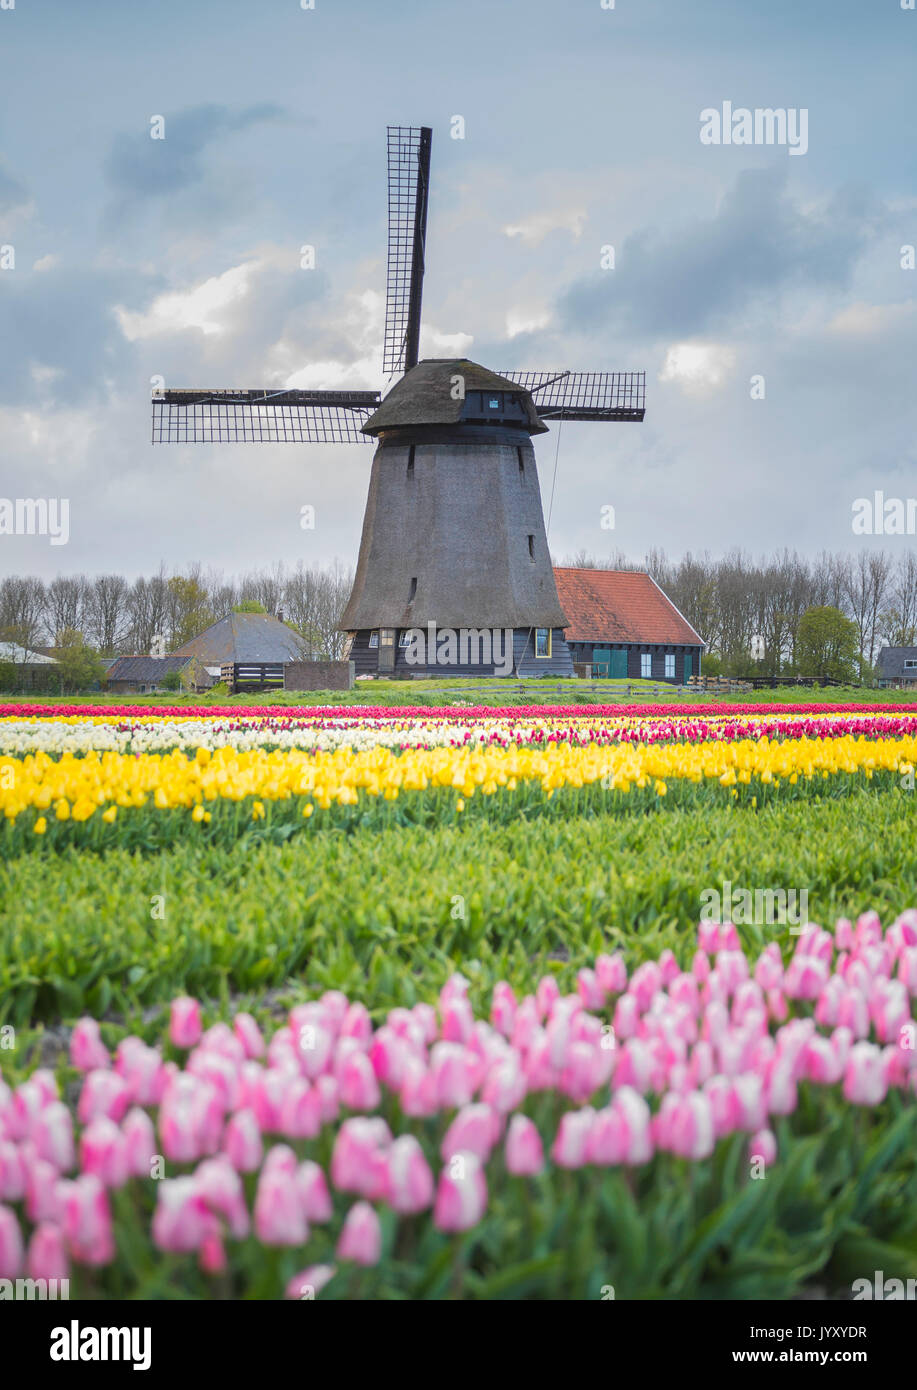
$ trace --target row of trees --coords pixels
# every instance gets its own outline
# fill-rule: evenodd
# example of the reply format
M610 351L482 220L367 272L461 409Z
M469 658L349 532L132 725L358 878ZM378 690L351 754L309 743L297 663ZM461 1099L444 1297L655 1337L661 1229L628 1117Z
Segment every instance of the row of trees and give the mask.
M47 584L35 577L6 576L0 583L0 641L11 641L31 651L39 646L56 647L67 634L77 634L101 655L148 654L160 647L169 653L234 609L279 614L304 637L306 653L336 658L342 654L343 638L336 627L352 585L353 573L337 562L325 567L300 565L290 570L280 564L227 579L220 573L193 566L181 573L168 574L164 567L150 577L142 576L131 582L118 574L59 576Z
M619 554L603 560L582 552L558 563L585 567L646 569L709 645L704 668L712 673L718 665L725 674L828 674L832 671L805 671L814 659L806 626L800 627L804 614L828 608L842 617L850 627L837 627L831 641L839 641L856 669L853 673L868 678L881 646L917 645L917 552L911 549L895 557L880 550L861 551L853 556L823 552L812 560L788 550L757 560L737 548L721 558L689 554L672 561L662 550L652 550L640 566Z
M757 560L738 548L720 558L689 553L675 561L660 550L651 551L639 565L620 554L600 558L583 552L555 562L583 567L647 569L708 644L705 669L730 674L833 674L827 669L807 670L821 661L844 662L844 673L868 679L881 646L917 645L917 552L911 549L896 557L880 550L862 551L853 556L823 552L812 560L788 550ZM353 582L353 572L336 561L328 566L273 566L231 578L195 565L180 573L159 572L130 581L118 574L59 576L47 584L35 577L8 576L0 581L0 639L30 649L82 643L104 656L174 650L234 608L279 614L302 635L307 654L337 658L343 654L344 636L336 630ZM813 647L814 630L822 634Z

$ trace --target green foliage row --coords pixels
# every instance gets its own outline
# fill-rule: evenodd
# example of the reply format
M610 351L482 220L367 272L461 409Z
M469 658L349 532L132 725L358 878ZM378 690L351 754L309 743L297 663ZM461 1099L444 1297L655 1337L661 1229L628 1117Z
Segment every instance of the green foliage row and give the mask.
M89 855L67 847L57 854L25 855L0 863L0 1022L70 1019L84 1012L129 1014L181 992L218 997L306 980L312 989L341 988L377 1011L429 998L457 967L487 990L501 977L526 991L547 968L577 970L601 950L622 945L633 959L685 946L700 913L700 893L728 881L737 887L808 890L810 916L824 923L874 906L884 918L914 904L915 821L909 797L860 789L839 800L773 802L756 811L736 805L664 806L647 815L565 815L558 796L556 808L532 819L477 819L426 828L403 823L347 835L329 823L281 844L262 837L258 826L228 846L199 844L189 835L155 856L124 848ZM777 928L749 928L757 947Z

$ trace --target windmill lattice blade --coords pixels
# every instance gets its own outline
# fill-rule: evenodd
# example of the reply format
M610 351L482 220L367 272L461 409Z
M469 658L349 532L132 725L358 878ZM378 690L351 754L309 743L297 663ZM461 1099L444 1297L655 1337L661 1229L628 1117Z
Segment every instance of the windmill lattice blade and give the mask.
M417 364L418 351L432 131L428 128L389 126L387 130L388 142L388 245L386 311L383 369L386 375L397 374Z
M366 391L242 390L209 391L176 389L155 393L152 400L152 443L229 442L308 443L372 443L360 430L380 401L379 393Z
M621 373L578 373L566 371L509 371L501 373L531 393L539 416L545 419L571 419L609 421L643 421L645 413L645 372Z

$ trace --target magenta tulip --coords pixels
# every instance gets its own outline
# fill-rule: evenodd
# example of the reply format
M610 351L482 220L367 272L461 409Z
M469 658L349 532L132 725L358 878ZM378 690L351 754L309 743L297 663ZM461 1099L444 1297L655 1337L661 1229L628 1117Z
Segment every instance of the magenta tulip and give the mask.
M544 1165L543 1145L538 1129L527 1116L517 1113L510 1120L505 1143L505 1161L508 1172L517 1176L533 1176L542 1172Z
M192 998L180 996L172 1001L170 1012L169 1035L172 1044L177 1048L185 1050L194 1047L201 1038L202 1029L200 1003Z
M352 1261L363 1266L372 1266L378 1263L381 1253L381 1227L375 1210L365 1200L355 1204L347 1214L336 1248L336 1253L339 1259Z
M483 1168L478 1158L469 1152L452 1156L440 1175L436 1195L433 1219L438 1230L456 1232L470 1229L482 1219L487 1205L487 1187Z

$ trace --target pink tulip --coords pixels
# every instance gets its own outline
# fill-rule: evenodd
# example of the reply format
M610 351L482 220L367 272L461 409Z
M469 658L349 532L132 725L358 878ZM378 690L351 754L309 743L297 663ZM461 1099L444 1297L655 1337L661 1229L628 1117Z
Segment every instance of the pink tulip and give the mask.
M627 986L627 970L622 956L618 952L610 955L601 955L596 958L595 967L597 977L600 984L607 994L618 994L623 993Z
M256 1059L263 1057L265 1050L265 1042L258 1024L251 1014L242 1012L235 1015L232 1026L234 1034L242 1045L246 1057Z
M605 996L605 991L594 970L584 968L577 973L577 990L585 1008L592 1009L600 1009L604 1006Z
M456 1152L465 1151L474 1153L482 1162L486 1162L499 1136L501 1125L499 1115L483 1102L464 1106L454 1118L447 1130L440 1147L441 1156L445 1162Z
M235 1169L240 1172L252 1172L257 1170L261 1163L263 1151L261 1133L254 1112L247 1108L233 1114L227 1123L223 1139L223 1149Z
M332 1182L339 1191L353 1191L371 1200L381 1199L385 1195L387 1180L387 1151L391 1142L391 1134L382 1118L353 1117L342 1124L335 1139L331 1163Z
M124 1080L129 1090L132 1101L141 1106L158 1105L168 1082L170 1073L158 1050L148 1046L137 1037L128 1037L119 1044L116 1053L115 1070Z
M52 1164L59 1173L69 1172L74 1167L75 1157L72 1118L67 1106L59 1101L54 1101L38 1113L32 1128L32 1138L39 1156Z
M86 1075L79 1097L77 1112L81 1124L86 1124L101 1115L120 1123L131 1101L130 1088L121 1076L110 1070L96 1069Z
M275 1144L269 1149L262 1168L262 1175L275 1174L282 1174L290 1178L295 1177L297 1170L297 1155L290 1146L283 1144Z
M212 1213L223 1218L232 1237L237 1240L245 1239L249 1232L249 1219L242 1182L236 1170L224 1155L204 1160L195 1170L194 1179L197 1190Z
M777 1145L776 1138L771 1130L764 1128L753 1135L749 1143L748 1154L751 1161L759 1158L768 1167L776 1161L777 1153Z
M437 1229L448 1232L457 1232L470 1229L482 1219L487 1205L487 1189L483 1166L474 1154L459 1154L453 1156L440 1174L436 1195L433 1220Z
M377 1214L368 1202L362 1201L355 1204L347 1214L336 1248L336 1253L339 1259L352 1261L363 1266L372 1266L378 1263L381 1253L381 1228Z
M296 1173L296 1184L304 1215L309 1224L322 1224L330 1220L333 1214L332 1202L323 1169L315 1161L306 1160L299 1164Z
M430 1065L437 1101L441 1108L459 1108L470 1101L473 1091L470 1063L465 1047L455 1042L443 1041L435 1044L432 1050Z
M57 1185L57 1195L66 1245L73 1258L80 1263L92 1266L109 1264L116 1256L111 1212L107 1191L99 1178L92 1174L82 1174L72 1181L62 1179ZM160 1185L160 1199L162 1190L167 1184Z
M172 1001L170 1013L169 1036L173 1045L180 1049L190 1049L200 1041L202 1029L200 1004L194 999L187 997L180 997Z
M538 1129L527 1116L517 1113L512 1118L508 1128L505 1145L505 1161L508 1172L517 1176L533 1176L542 1172L544 1165L543 1145Z
M307 1267L292 1278L286 1286L285 1297L294 1300L310 1300L317 1296L334 1275L336 1271L334 1265L320 1264Z
M70 1042L70 1064L77 1070L84 1073L97 1069L105 1069L111 1065L110 1055L101 1039L99 1024L94 1019L86 1017L79 1020L72 1030Z
M560 996L560 990L556 978L552 976L545 976L540 980L535 992L535 1007L539 1018L543 1019L550 1016L555 1003Z
M650 1110L645 1099L632 1088L626 1086L615 1092L612 1106L622 1117L626 1126L627 1136L625 1162L630 1165L638 1165L648 1162L652 1156L653 1149Z
M127 1181L129 1170L126 1141L119 1127L105 1116L94 1119L83 1131L80 1141L80 1160L82 1170L86 1173L93 1173L109 1188L120 1188Z
M174 1253L186 1253L199 1250L205 1239L219 1228L194 1177L182 1176L157 1183L157 1203L153 1218L152 1233L154 1243L162 1250Z
M308 1238L308 1226L303 1213L295 1178L283 1172L267 1173L262 1170L257 1187L254 1210L255 1230L259 1240L266 1245L279 1246L290 1246L303 1244Z
M495 985L492 997L491 1020L495 1028L505 1037L511 1037L517 1009L517 1003L513 990L508 983L501 981Z
M61 1175L53 1164L33 1154L27 1157L23 1153L23 1169L25 1176L25 1195L26 1213L30 1221L37 1223L47 1219L56 1220L58 1216L57 1186Z
M135 1107L129 1111L122 1124L122 1134L128 1171L131 1176L142 1177L150 1177L156 1150L155 1130L151 1119L142 1109Z
M318 1135L322 1126L320 1091L303 1078L297 1077L287 1083L281 1104L279 1122L279 1132L286 1137L293 1139L313 1138ZM364 1063L366 1058L361 1054Z
M552 1149L552 1158L559 1166L572 1169L582 1167L586 1161L586 1149L590 1131L595 1117L595 1111L589 1106L576 1111L568 1111L562 1116Z
M869 1042L858 1042L851 1048L844 1075L843 1092L846 1099L853 1104L873 1106L880 1104L887 1094L887 1080L884 1073L882 1053L879 1048Z
M386 1200L393 1210L403 1214L415 1214L429 1207L433 1200L434 1184L433 1175L419 1143L413 1135L403 1135L394 1140L386 1155L387 1171Z
M213 1231L204 1236L198 1251L198 1264L203 1273L212 1275L225 1272L228 1266L228 1262L224 1243L220 1231Z
M17 1217L10 1208L0 1205L0 1278L13 1280L18 1277L23 1265L23 1241Z
M346 1058L337 1077L340 1103L349 1110L370 1111L377 1109L381 1099L381 1094L369 1057L363 1052L354 1052Z
M69 1278L69 1265L62 1232L59 1226L52 1222L44 1222L35 1227L30 1239L26 1259L26 1270L31 1279L62 1280Z

